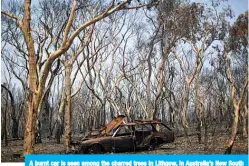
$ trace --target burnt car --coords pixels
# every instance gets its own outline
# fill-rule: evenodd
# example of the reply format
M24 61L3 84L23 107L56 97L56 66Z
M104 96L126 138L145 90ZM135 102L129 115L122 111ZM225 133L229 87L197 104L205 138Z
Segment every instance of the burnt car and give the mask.
M175 141L174 133L169 127L159 121L142 121L140 120L133 123L121 123L117 125L110 130L109 129L108 135L103 135L103 134L98 137L90 137L86 138L81 141L73 142L71 144L73 153L109 153L107 152L114 153L119 152L136 151L144 149L152 150L162 144L167 143L171 143Z

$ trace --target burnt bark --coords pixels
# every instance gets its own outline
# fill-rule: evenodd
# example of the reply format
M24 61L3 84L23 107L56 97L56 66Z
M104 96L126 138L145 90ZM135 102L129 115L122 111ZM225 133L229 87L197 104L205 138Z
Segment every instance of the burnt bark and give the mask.
M5 89L8 93L11 100L11 110L12 126L12 133L11 131L12 135L12 138L18 138L18 122L16 117L16 113L15 104L13 96L11 92L7 87L2 84L1 83L1 87Z
M234 106L234 120L232 125L231 132L228 142L227 147L225 151L225 154L231 154L232 148L234 144L235 139L237 132L238 127L239 113L239 108L238 106Z
M8 105L8 101L6 98L6 108L4 110L4 117L3 130L3 134L4 132L3 137L5 140L5 146L8 146L7 131L7 124L6 126L7 120L7 113Z

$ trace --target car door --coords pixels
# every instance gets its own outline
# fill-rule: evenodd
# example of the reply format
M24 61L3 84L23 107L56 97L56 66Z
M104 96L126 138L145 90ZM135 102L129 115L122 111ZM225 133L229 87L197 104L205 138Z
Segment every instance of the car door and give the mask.
M149 136L153 136L153 133L150 125L142 124L137 124L135 127L135 132L136 142L136 146L139 147L144 147L144 146L148 144L146 143L150 140L147 140L151 137Z
M129 151L133 149L134 149L134 138L135 138L133 134L132 130L130 130L129 126L127 126L121 125L114 133L112 137L112 144L113 152L125 151Z

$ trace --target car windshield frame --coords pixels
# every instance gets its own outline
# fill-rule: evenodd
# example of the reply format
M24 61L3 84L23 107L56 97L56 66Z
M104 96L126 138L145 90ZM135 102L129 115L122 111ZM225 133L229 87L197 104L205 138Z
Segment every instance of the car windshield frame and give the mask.
M113 132L112 137L113 138L118 136L120 135L118 135L121 129L121 128L125 128L130 131L128 132L124 132L127 133L131 133L134 131L129 127L131 126L125 125L121 125Z

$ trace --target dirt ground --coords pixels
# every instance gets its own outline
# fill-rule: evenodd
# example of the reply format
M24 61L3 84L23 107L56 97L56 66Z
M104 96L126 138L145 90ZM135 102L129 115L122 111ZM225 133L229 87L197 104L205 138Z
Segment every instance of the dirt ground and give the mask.
M225 144L229 134L222 132L218 132L213 138L209 133L208 138L207 148L203 143L198 145L197 135L193 135L189 137L191 141L189 145L184 137L177 137L174 143L161 145L163 146L153 151L147 151L131 152L132 154L136 153L145 154L198 154L223 154L225 150ZM1 150L1 162L22 162L25 160L19 156L22 154L23 140L17 140L15 141L11 141L7 147L4 145L4 141L2 141ZM43 143L35 145L35 153L42 154L64 154L64 147L63 142L60 144L56 144L55 140L51 140L45 139ZM236 141L233 147L232 154L248 154L248 138L243 138L239 133L236 138Z

